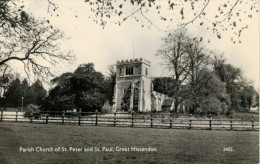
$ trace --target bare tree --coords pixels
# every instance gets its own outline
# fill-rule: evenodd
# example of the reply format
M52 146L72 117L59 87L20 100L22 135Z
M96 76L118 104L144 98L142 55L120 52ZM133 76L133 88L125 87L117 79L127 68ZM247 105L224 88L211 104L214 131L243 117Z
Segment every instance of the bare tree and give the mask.
M207 68L210 63L209 62L209 58L210 58L208 54L209 54L207 50L202 46L202 43L195 38L195 39L192 40L189 46L187 46L187 51L189 60L188 60L190 67L189 77L191 82L195 84L199 77L199 73L203 70Z
M189 62L188 63L189 56L187 52L187 47L190 45L191 41L187 34L185 30L179 28L176 32L171 35L165 38L163 38L164 43L160 49L158 51L157 56L161 56L164 61L165 66L171 71L174 84L173 87L173 94L175 109L175 113L183 100L184 98L185 85L186 85L188 81L188 77L190 73L190 69Z
M0 46L0 67L4 67L9 66L11 62L16 61L23 63L25 71L29 77L31 72L35 75L44 79L52 74L50 67L56 65L60 61L71 61L74 57L70 51L66 52L60 52L61 41L65 38L64 33L57 29L51 26L48 21L44 20L38 20L29 15L23 10L23 6L18 7L14 2L8 1L0 1L0 39L1 37Z
M187 46L188 59L187 61L189 64L189 70L188 77L189 81L187 87L186 87L188 95L187 97L188 101L189 99L190 107L194 110L199 106L197 98L200 96L200 91L207 83L212 77L212 75L213 74L207 73L211 71L209 70L210 62L210 57L208 51L203 47L201 42L195 38L191 41L191 42L189 46Z

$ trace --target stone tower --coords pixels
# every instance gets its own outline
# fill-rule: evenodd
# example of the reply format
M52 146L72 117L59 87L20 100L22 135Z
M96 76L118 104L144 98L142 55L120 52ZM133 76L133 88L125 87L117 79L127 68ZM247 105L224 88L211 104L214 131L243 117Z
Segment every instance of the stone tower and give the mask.
M116 68L116 84L114 90L114 111L121 111L119 110L128 111L140 111L144 112L151 111L151 99L152 85L150 73L151 64L150 61L140 58L141 59L127 60L117 61Z

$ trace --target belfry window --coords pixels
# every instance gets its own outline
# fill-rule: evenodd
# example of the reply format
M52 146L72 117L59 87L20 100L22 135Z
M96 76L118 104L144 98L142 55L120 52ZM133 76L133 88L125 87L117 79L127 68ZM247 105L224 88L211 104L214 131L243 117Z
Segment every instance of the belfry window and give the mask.
M134 72L134 68L132 67L126 67L126 75L133 75Z
M123 69L121 68L119 68L119 75L122 76L123 74Z

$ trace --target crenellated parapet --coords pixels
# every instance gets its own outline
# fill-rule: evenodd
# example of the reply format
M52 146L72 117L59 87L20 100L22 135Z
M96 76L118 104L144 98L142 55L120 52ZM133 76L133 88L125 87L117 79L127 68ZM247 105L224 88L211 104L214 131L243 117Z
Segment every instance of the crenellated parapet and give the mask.
M137 59L123 60L118 60L117 63L118 65L123 64L138 63L143 63L148 65L151 66L151 62L148 60L141 58L135 58Z

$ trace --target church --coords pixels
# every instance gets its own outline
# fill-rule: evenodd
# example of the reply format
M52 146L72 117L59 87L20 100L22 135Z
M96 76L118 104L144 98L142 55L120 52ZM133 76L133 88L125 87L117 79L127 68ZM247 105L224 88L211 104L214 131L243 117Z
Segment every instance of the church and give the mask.
M141 58L135 59L127 60L117 61L116 66L116 82L114 90L114 101L113 110L114 112L119 111L126 111L143 112L172 110L174 105L173 99L166 95L153 91L153 81L151 75L151 64L148 60Z

